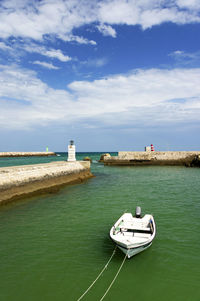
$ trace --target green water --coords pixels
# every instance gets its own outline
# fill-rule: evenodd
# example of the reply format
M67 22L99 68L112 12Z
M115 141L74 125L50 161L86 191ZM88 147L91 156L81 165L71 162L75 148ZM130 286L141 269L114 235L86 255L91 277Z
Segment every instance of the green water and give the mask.
M24 199L16 203L0 208L0 301L39 301L48 300L69 301L78 299L100 272L113 252L114 246L108 235L111 226L122 213L126 210L134 212L136 205L141 206L143 213L150 213L154 215L157 226L157 236L151 247L147 250L126 261L115 283L104 300L131 300L144 301L148 300L161 301L175 300L179 301L200 301L200 295L199 283L200 277L200 168L170 167L106 167L96 162L92 166L92 171L96 177L88 180L82 184L69 186L61 189L58 193L45 195ZM119 249L107 269L91 290L82 300L91 301L100 300L116 273L124 257ZM64 160L64 154L59 157L54 158L30 158L0 159L0 166L45 162L55 160ZM94 160L99 158L99 154L89 154ZM87 154L79 154L80 159Z

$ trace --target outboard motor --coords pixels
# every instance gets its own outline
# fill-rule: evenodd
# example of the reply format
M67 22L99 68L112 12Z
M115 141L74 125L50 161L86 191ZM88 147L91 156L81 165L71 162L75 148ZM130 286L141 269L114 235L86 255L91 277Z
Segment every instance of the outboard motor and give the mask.
M141 218L141 207L137 206L136 208L135 215L136 218Z

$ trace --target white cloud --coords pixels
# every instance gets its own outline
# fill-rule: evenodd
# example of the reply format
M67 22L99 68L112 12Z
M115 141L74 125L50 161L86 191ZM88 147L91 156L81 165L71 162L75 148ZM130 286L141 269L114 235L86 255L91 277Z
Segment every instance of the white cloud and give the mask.
M178 50L177 50L172 53L170 53L171 56L178 55L178 56L184 54L184 51Z
M64 117L63 111L66 107L70 108L72 100L70 95L67 91L61 90L55 90L51 88L39 79L37 78L37 74L32 71L18 68L17 66L0 66L0 92L1 114L0 123L2 127L9 128L28 128L40 125L46 125L53 121L57 122ZM69 116L68 119L70 121Z
M55 69L53 70L61 69L59 67L55 66L51 63L46 62L42 61L34 61L33 64L35 64L39 65L48 69Z
M117 35L117 34L114 28L113 29L110 25L102 24L100 25L98 25L97 28L104 36L112 36L114 39Z
M82 65L85 65L91 67L101 67L107 64L107 59L105 58L98 58L96 59L89 59L86 61L81 62Z
M22 56L24 55L24 51L31 53L37 53L41 55L52 59L56 59L62 62L68 62L72 60L73 59L69 56L64 54L60 49L48 48L42 45L38 44L26 40L22 43L16 42L12 44L12 48L11 46L9 46L3 42L0 42L0 49L2 49L4 51L9 51L12 56Z
M64 62L70 61L72 59L68 56L64 55L61 51L62 50L56 49L52 49L50 50L45 51L47 52L42 53L42 54L47 56L51 58L56 58L61 61Z
M71 60L72 58L68 56L63 54L63 52L59 49L51 49L53 48L48 49L43 46L39 46L39 45L32 43L28 43L30 44L26 44L23 46L25 51L29 52L33 52L38 53L44 56L57 59L63 62L67 62Z
M1 49L5 51L10 51L13 49L9 46L7 46L4 42L0 42L0 49Z
M132 126L151 126L176 123L200 122L200 88L199 83L200 73L200 69L185 69L163 70L158 69L142 70L137 70L129 74L113 76L91 82L87 81L73 82L67 87L71 90L58 90L51 88L37 77L36 73L25 69L21 69L15 66L1 66L0 79L0 91L1 113L0 124L1 128L26 128L45 125L62 123L67 125L73 123L79 124L86 121L88 125L96 126L94 125L102 126L106 125L113 126L127 125ZM17 119L13 116L19 116Z
M180 8L195 9L193 10L200 9L200 1L198 0L177 0L177 3Z
M183 58L194 58L192 59L197 58L199 59L200 57L200 51L192 52L187 52L179 50L175 51L171 53L170 52L170 56L173 56Z
M190 66L194 65L195 67L200 65L200 51L192 52L187 52L179 50L177 50L173 52L168 55L174 58L177 64L184 66Z
M86 43L88 40L80 37L74 37L72 33L73 29L78 27L96 21L91 10L91 4L86 1L80 1L76 0L66 1L61 0L53 1L50 0L34 1L25 0L20 2L20 6L17 1L4 0L1 5L0 12L0 36L3 38L7 38L11 36L29 38L37 40L42 40L45 35L51 35L62 38L60 39L74 40L78 42Z
M94 45L97 43L91 39L91 41L86 38L73 35L73 30L87 24L99 23L98 29L105 35L116 36L115 29L110 26L123 24L130 25L139 25L144 29L166 22L171 22L179 24L185 24L189 23L200 22L200 4L199 0L139 0L104 0L100 1L78 0L58 0L54 1L48 0L35 1L25 0L16 1L8 0L2 0L0 10L0 38L7 38L11 36L17 37L30 38L37 40L41 40L47 35L58 37L66 41L75 41L79 43L88 43Z
M88 40L88 39L82 37L69 34L70 35L61 35L60 38L67 42L72 42L70 41L74 42L73 41L78 43L81 44L86 44L97 45L97 43L96 42L92 40Z
M139 1L133 0L110 0L108 1L103 1L100 3L99 16L99 20L108 24L116 24L137 25L141 25L143 29L149 28L155 25L160 24L164 22L171 22L179 24L191 23L196 22L200 22L199 11L199 6L197 5L192 8L189 7L186 9L179 5L177 0L169 1L151 0L147 1L143 0Z

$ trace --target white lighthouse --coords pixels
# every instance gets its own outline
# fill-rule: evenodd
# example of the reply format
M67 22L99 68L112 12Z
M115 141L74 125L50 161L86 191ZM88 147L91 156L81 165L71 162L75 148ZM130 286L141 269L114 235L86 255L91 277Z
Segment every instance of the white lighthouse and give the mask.
M75 141L71 140L69 145L68 146L68 161L72 162L75 161L76 161L76 155L74 142Z

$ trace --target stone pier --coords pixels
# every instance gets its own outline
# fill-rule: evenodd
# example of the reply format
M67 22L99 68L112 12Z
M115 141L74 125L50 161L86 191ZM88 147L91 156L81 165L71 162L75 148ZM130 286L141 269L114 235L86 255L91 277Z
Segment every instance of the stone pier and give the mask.
M53 152L0 152L0 157L22 157L39 156L53 156L57 155Z
M90 170L90 162L86 162L82 161L70 162L63 161L59 162L55 162L42 164L29 165L6 167L0 167L0 205L21 198L25 196L32 195L38 193L46 192L54 190L63 185L68 184L81 182L86 179L93 177L93 176Z
M200 151L170 151L162 152L164 151L158 152L159 151L153 152L148 152L126 151L120 151L117 156L105 156L103 159L103 163L106 165L126 165L131 166L131 165L135 166L154 165L167 165L171 166L173 165L178 166L182 165L183 166L199 166L200 158Z

